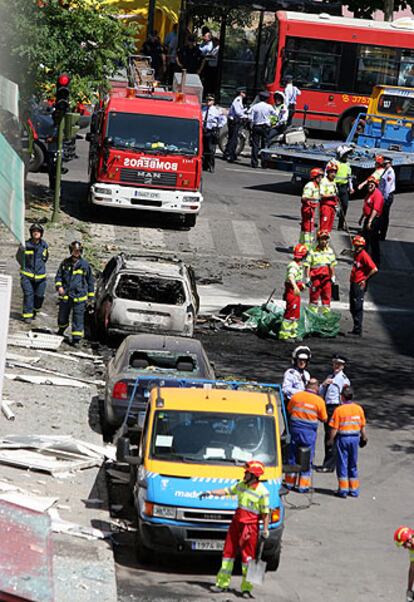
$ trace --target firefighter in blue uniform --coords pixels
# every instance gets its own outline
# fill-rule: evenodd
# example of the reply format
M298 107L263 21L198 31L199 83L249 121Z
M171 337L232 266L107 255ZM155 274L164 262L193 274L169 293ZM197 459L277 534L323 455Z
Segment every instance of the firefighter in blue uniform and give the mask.
M87 304L94 298L94 280L91 267L87 261L82 258L83 247L79 241L74 241L69 246L69 250L71 255L62 261L57 271L55 279L55 284L59 299L58 326L58 334L62 336L69 325L70 314L72 311L72 345L77 346L84 335L84 317Z
M21 281L21 285L23 292L23 309L22 316L25 322L31 323L42 306L44 300L46 287L46 263L49 256L48 245L43 239L44 230L43 226L38 223L33 223L29 230L31 238L25 242L25 246L21 245L17 251L16 258L20 266Z

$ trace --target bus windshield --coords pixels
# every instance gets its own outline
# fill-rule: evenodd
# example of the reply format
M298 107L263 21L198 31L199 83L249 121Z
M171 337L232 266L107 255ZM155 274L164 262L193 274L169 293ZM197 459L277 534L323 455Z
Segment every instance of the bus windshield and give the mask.
M199 146L199 122L195 119L189 119L152 115L113 112L109 113L108 125L106 134L109 145L120 149L141 150L146 152L193 155L197 155Z
M270 416L246 415L223 413L167 410L155 412L150 454L151 459L175 462L189 462L215 464L227 464L242 465L253 458L262 462L266 465L274 467L278 465L276 441L275 418Z

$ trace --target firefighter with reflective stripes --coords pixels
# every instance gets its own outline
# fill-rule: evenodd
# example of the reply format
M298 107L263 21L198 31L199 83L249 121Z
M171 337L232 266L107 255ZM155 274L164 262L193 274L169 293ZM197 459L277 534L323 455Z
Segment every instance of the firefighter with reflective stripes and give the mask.
M305 446L311 448L311 466L314 456L317 436L318 422L326 422L327 418L327 414L324 399L318 395L319 387L318 379L310 378L305 390L295 393L291 398L288 404L287 409L289 416L289 420L291 436L291 442L289 447L288 464L296 464L296 454L298 447ZM309 471L298 474L294 473L287 473L285 479L285 486L289 489L295 488L300 493L305 493L309 492L311 485L311 467Z
M70 312L72 312L72 344L76 346L84 336L84 316L87 304L94 298L94 280L91 267L87 261L81 256L83 251L82 244L78 241L74 241L69 246L70 256L62 261L56 274L55 280L55 284L59 299L58 326L58 334L62 336L69 325Z
M408 586L406 594L406 602L412 602L414 599L414 530L406 526L401 526L394 532L394 541L398 547L402 547L408 550L409 554L409 563L410 561L408 576Z
M332 285L335 281L335 267L337 263L335 253L329 245L330 235L328 231L320 230L317 234L317 244L315 248L310 250L303 263L306 269L307 276L306 283L310 288L309 308L316 314L318 310L319 299L321 299L322 305L322 314L329 314L332 294Z
M242 578L241 589L243 598L253 598L252 593L253 585L246 578L249 561L255 559L259 532L259 520L263 519L263 529L259 536L266 540L269 535L269 493L265 486L259 481L264 472L264 465L259 461L252 460L246 463L244 479L225 489L219 489L201 493L200 498L212 496L237 496L238 502L238 507L228 530L224 546L222 564L216 579L216 584L210 588L213 593L221 593L227 591L230 585L231 577L236 556L240 551L242 563Z
M301 202L301 231L299 241L310 248L314 242L315 220L315 214L316 210L319 206L320 196L320 183L324 174L323 170L319 168L313 168L310 172L311 179L305 186L303 190Z
M302 263L308 252L307 248L302 243L295 246L293 254L293 260L288 264L285 282L285 288L283 298L286 303L286 307L278 336L280 340L296 340L298 333L298 325L300 317L300 311L301 301L300 297L301 291L305 288L304 279L304 271Z
M23 308L22 317L25 322L31 323L42 306L44 300L46 288L46 263L49 257L48 245L43 239L44 229L42 225L38 223L33 223L29 230L31 238L25 242L25 246L21 245L17 251L16 258L20 266L21 281L21 285L23 292Z
M335 180L338 170L337 164L333 161L330 161L326 167L326 176L320 181L320 220L319 229L328 231L330 233L333 228L338 202L338 189Z
M365 430L366 421L363 408L358 404L353 401L353 390L351 386L345 385L342 390L341 395L341 405L335 409L329 424L331 428L329 444L333 445L335 441L337 456L337 464L338 490L336 494L338 497L345 498L348 496L354 497L358 497L360 484L358 476L358 466L357 468L359 446L365 446L368 441Z

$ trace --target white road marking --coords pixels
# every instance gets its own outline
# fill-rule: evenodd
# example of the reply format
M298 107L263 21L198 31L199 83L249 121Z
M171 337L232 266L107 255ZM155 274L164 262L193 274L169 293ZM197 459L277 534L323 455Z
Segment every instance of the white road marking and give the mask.
M136 229L136 234L139 239L142 246L149 248L156 247L165 249L166 245L163 231L152 228L142 228L144 227Z
M188 237L191 248L194 252L201 251L211 253L215 250L215 245L208 219L206 218L198 218L197 222L195 227L191 229L188 233Z
M264 256L264 249L261 241L259 232L254 222L243 220L232 220L233 231L242 256Z
M281 176L290 178L292 177L292 173L280 171L268 170L260 170L258 175L265 175L272 176L275 180L277 176ZM225 171L230 171L240 173L252 174L256 171L251 168L249 170L248 168L242 169L244 168L234 168L224 167Z
M388 240L381 243L381 255L385 260L388 266L396 270L403 271L412 271L414 267L412 263L405 252L402 244L398 241L392 240Z

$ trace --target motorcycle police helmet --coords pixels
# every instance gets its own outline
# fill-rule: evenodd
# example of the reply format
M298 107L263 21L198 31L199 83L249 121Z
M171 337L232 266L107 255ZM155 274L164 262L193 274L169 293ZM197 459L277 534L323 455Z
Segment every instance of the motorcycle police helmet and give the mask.
M298 360L306 360L308 363L311 358L312 357L310 348L307 346L298 346L293 350L292 355L292 359L294 363Z
M37 222L33 222L35 223L32 223L29 229L30 234L31 234L35 231L39 231L41 234L42 235L44 234L44 230L43 226L39 223Z
M81 242L76 240L69 244L69 252L72 254L74 250L79 250L79 251L82 255L83 251L83 246Z
M280 91L276 91L275 93L274 91L273 98L275 102L278 97L282 102L283 104L285 101L285 97L284 93Z

